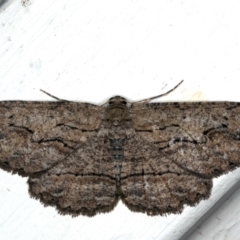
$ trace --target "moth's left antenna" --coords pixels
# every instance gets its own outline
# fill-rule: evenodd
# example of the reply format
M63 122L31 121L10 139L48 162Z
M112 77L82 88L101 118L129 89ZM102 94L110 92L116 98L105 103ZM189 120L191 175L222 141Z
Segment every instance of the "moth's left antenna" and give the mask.
M66 101L68 100L61 99L52 95L45 91L41 89L39 90L41 91L47 95L59 101Z

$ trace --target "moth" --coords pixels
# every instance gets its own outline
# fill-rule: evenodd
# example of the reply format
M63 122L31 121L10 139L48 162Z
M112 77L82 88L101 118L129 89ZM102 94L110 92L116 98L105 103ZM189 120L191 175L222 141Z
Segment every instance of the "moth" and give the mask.
M141 212L151 215L162 215L172 213L181 213L185 205L195 206L201 200L209 198L212 187L212 178L217 177L234 169L240 165L240 102L171 102L151 103L152 99L166 94L152 98L132 103L119 96L111 97L108 102L101 106L85 103L62 100L49 102L13 101L0 101L0 168L7 171L28 177L29 191L31 197L38 199L46 206L54 206L60 214L69 214L73 216L82 215L93 216L98 213L108 212L112 210L120 199L132 211ZM166 93L167 94L178 86Z

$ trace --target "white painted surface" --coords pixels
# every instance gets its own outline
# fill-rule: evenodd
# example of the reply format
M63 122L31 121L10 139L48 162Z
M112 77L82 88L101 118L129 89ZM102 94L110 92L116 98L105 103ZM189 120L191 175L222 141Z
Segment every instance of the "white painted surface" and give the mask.
M0 100L19 99L24 100L53 100L40 92L41 88L61 98L78 101L87 101L98 104L117 94L122 95L132 101L138 100L159 94L166 83L165 91L176 85L181 79L185 80L184 84L172 94L160 100L232 100L239 101L240 81L240 42L239 19L240 2L236 0L226 1L197 1L193 0L183 1L125 1L107 0L99 1L63 0L41 1L31 0L26 7L22 6L20 0L11 1L0 12ZM194 231L188 239L227 239L233 239L240 234L238 212L238 196L237 192L217 210L211 213L215 203L222 200L229 189L239 182L240 170L236 171L220 178L215 181L212 197L193 208L187 207L182 215L171 215L164 217L149 217L143 214L132 213L120 203L113 212L99 215L93 218L82 217L74 218L59 215L52 207L45 208L36 200L29 198L27 191L26 179L0 171L0 239L122 239L179 239L190 230ZM209 218L204 220L199 229L193 230L199 219L210 214Z
M211 209L208 214L208 218L203 219L196 225L191 234L184 234L182 239L207 240L205 239L217 240L230 239L236 240L240 239L239 235L240 231L239 232L240 214L240 204L239 206L240 193L239 171L237 175L238 183L230 191L230 193L227 193L219 199L219 203L217 205L215 210L214 208L212 213ZM222 187L218 189L222 191Z

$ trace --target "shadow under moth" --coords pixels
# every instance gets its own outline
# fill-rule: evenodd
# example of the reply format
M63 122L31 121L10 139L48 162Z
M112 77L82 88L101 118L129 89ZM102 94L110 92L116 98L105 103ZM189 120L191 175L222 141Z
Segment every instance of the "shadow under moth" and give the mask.
M61 214L93 216L98 213L111 211L117 203L121 199L130 210L145 213L149 215L162 215L170 213L181 213L185 204L192 206L196 204L201 200L209 198L212 186L212 179L228 172L240 165L240 102L171 102L151 103L152 98L138 102L131 103L121 96L115 96L102 106L79 102L74 102L63 100L47 102L33 101L0 101L0 168L28 178L29 192L32 197L38 199L46 206L55 206Z

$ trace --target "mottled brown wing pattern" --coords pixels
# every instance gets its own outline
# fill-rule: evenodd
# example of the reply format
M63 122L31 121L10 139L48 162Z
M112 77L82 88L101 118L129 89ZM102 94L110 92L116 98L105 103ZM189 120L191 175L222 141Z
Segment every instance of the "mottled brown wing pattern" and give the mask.
M206 178L213 178L236 168L240 163L240 103L230 102L188 102L184 103L152 103L148 104L134 105L131 111L131 115L135 129L143 138L152 143L159 148L160 152L168 156L171 160L199 176Z
M45 206L55 206L60 214L69 214L73 216L77 216L80 214L89 216L93 216L99 213L109 212L114 208L118 201L118 197L116 197L116 185L115 181L107 177L101 175L97 176L91 175L87 176L75 175L70 173L68 174L62 174L58 175L52 174L45 174L38 178L31 178L28 180L29 186L29 192L31 196L35 198L40 200Z
M222 102L182 103L128 103L124 98L117 96L101 107L90 104L63 101L55 102L26 102L16 101L0 102L0 168L29 177L29 193L35 198L40 199L43 204L55 206L63 214L70 214L74 216L80 214L92 216L100 212L106 212L112 210L120 198L133 211L142 212L152 215L181 212L184 204L193 205L210 196L212 185L212 178L227 172L240 165L240 103Z
M177 163L175 163L165 154L159 152L158 148L144 139L138 133L127 141L125 147L125 156L122 169L121 180L121 196L123 201L131 210L146 213L149 215L160 215L168 213L179 213L182 211L184 204L193 205L201 200L209 197L212 186L212 180L200 178L185 169Z
M77 148L81 144L85 142L90 137L95 134L101 122L101 108L91 104L68 102L34 102L12 101L0 102L0 163L0 167L6 170L19 173L21 175L31 175L46 170L63 159Z
M29 190L31 195L32 196L41 200L46 205L51 205L56 206L60 213L76 216L80 214L85 215L92 216L100 212L107 212L113 209L118 201L118 197L116 193L116 183L114 171L114 163L110 157L108 143L106 136L96 136L98 135L92 137L82 144L65 159L51 168L49 171L37 178L30 178L28 182L30 186Z
M101 108L92 104L68 102L13 102L9 101L0 103L0 167L5 170L25 176L29 176L29 192L31 196L40 200L45 205L52 205L56 206L60 213L76 215L81 214L92 216L99 212L103 212L111 210L115 205L117 201L115 180L101 174L104 172L107 175L108 168L112 168L108 158L102 156L105 148L104 141L104 135L97 136L98 129L100 125L102 118Z
M207 199L210 195L212 184L212 178L228 172L240 165L240 103L226 102L199 102L197 103L161 103L137 104L132 107L130 114L136 133L139 151L138 156L140 156L138 160L141 164L136 165L138 169L138 174L131 176L130 174L122 180L123 200L131 210L145 212L149 215L153 215L169 213L181 213L184 204L194 205L203 199ZM155 159L143 153L148 152L150 148L152 152L152 156L156 155ZM133 164L130 162L128 168ZM144 145L148 149L143 149ZM154 149L157 149L158 155Z

